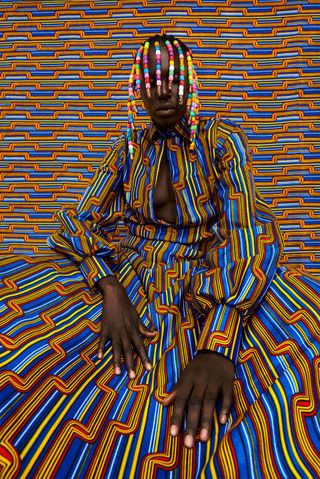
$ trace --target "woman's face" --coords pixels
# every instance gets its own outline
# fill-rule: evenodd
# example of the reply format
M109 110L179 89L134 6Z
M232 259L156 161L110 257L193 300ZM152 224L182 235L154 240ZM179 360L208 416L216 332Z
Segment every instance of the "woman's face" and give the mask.
M151 97L149 98L146 91L143 73L143 66L141 65L142 76L141 81L141 95L144 107L155 124L161 129L165 129L173 126L182 119L186 112L186 104L188 93L188 85L186 73L187 71L187 63L185 57L185 82L183 104L179 106L179 95L178 97L180 71L178 54L174 47L175 60L174 69L174 78L171 91L168 86L169 64L169 56L166 45L160 42L161 56L161 93L158 94L156 82L156 59L154 47L150 45L149 56L149 71L151 88L150 91Z

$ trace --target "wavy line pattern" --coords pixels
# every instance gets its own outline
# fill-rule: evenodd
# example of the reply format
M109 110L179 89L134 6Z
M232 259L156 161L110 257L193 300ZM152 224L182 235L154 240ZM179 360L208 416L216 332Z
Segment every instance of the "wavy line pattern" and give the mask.
M319 368L319 310L320 282L313 277L277 265L282 248L281 234L273 215L254 187L250 152L243 130L230 121L203 119L199 124L195 153L188 151L190 137L185 120L179 123L169 137L164 137L153 127L138 130L135 137L135 155L132 161L126 153L125 140L121 137L96 173L77 209L65 208L59 212L60 228L50 237L49 244L55 249L50 257L38 256L4 255L0 262L0 361L0 474L7 479L30 478L167 478L299 478L316 479L319 469ZM211 440L202 444L197 433L195 449L187 450L183 445L183 436L173 437L168 433L172 411L161 404L197 350L205 348L221 353L237 362L233 409L227 424L219 427L215 412ZM113 372L111 341L107 343L104 360L98 363L96 353L101 312L101 296L93 291L97 280L105 274L115 274L124 286L143 323L148 327L152 321L159 335L144 341L154 368L149 372L145 371L140 359L135 357L137 378L129 381L124 364L119 378ZM166 153L176 197L177 219L175 226L157 218L152 200L162 156ZM123 208L128 234L116 247L109 239Z
M0 118L1 161L0 182L0 249L2 253L49 254L46 239L54 230L53 212L78 202L94 170L104 157L106 149L126 126L126 86L132 60L132 52L147 35L161 31L171 31L185 39L193 50L199 74L203 113L210 116L227 117L241 124L249 138L253 155L254 173L262 195L273 209L281 226L286 244L283 262L319 274L320 255L319 184L319 66L318 62L320 13L318 4L315 0L291 1L279 0L270 2L221 0L215 1L206 0L159 2L140 0L129 2L103 0L82 2L55 0L46 2L16 2L3 0L0 6L1 57L0 90L1 107ZM140 117L142 125L147 119L142 113Z

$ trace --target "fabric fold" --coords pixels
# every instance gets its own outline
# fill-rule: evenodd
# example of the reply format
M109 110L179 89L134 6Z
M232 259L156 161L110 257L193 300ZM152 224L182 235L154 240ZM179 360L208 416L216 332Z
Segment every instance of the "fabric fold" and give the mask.
M215 238L212 246L207 253L205 263L194 269L190 283L190 290L194 308L201 313L204 319L197 350L206 348L224 354L235 362L242 334L242 320L257 307L267 290L275 274L279 258L283 247L280 230L272 213L255 188L251 168L251 156L246 138L241 128L228 121L222 121L211 130L210 147L215 150L211 157L215 163L216 181L215 185L220 206L219 219L213 226L212 230Z
M111 236L114 232L119 221L123 217L124 205L124 199L122 183L123 171L123 159L125 152L125 138L121 137L113 146L111 151L95 174L81 201L76 209L69 208L60 210L56 215L61 227L48 239L48 245L57 251L67 256L78 265L86 281L91 288L95 288L95 283L100 279L109 275L113 275L112 264L117 263L117 249L111 240Z

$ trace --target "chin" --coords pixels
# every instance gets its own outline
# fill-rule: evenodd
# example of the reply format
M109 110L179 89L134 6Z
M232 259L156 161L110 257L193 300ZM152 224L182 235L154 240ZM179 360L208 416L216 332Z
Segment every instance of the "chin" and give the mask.
M161 120L163 121L156 121L155 123L162 128L169 128L175 125L179 120L173 121L165 121Z
M181 120L182 116L177 117L173 117L172 114L170 116L164 117L157 117L152 118L155 124L156 123L159 127L164 128L169 128L173 126Z

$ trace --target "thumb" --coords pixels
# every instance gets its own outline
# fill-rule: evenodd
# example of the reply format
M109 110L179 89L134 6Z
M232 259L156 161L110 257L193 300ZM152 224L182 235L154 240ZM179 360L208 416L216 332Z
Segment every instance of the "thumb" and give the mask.
M138 327L140 333L145 336L150 337L154 337L157 333L158 335L158 331L154 330L154 326L152 325L150 329L150 331L143 323L139 322Z

